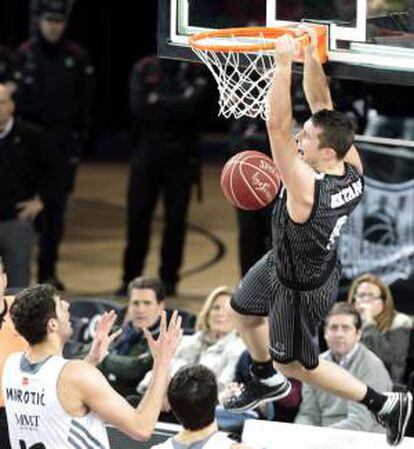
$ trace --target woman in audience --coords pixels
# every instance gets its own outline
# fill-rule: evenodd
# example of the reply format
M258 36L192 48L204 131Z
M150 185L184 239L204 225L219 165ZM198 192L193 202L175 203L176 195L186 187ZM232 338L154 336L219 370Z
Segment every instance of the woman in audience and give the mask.
M410 338L410 334L413 324L412 320L408 315L398 312L395 308L391 290L376 275L366 274L354 279L349 291L348 301L355 305L363 320L362 342L382 360L389 371L394 383L404 383L405 377L406 362Z
M211 369L217 377L219 393L224 390L227 383L232 382L234 378L236 365L240 355L246 347L236 332L227 307L233 292L227 286L222 286L213 290L206 299L197 320L195 335L184 335L171 366L171 377L183 366L189 364L201 364ZM150 371L138 386L138 392L142 393L147 388L151 375Z

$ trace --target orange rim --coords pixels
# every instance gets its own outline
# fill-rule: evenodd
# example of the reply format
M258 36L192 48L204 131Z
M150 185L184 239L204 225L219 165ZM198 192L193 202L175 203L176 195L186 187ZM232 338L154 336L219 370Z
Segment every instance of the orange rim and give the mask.
M208 38L220 38L243 37L262 37L268 39L275 39L285 34L289 34L297 40L303 49L309 42L309 37L306 33L300 36L296 36L296 28L292 27L276 27L272 28L264 27L246 27L242 28L229 28L200 33L189 37L189 43L191 47L200 50L218 52L225 52L246 53L274 49L274 42L266 43L239 45L234 46L222 44L205 44L199 41ZM326 26L314 26L318 40L318 53L322 61L326 60Z

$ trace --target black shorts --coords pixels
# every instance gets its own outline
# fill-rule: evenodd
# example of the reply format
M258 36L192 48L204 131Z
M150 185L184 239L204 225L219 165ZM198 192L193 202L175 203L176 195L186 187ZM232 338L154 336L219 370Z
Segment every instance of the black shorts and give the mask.
M231 301L232 308L237 312L244 315L269 316L270 340L270 355L276 362L285 364L295 361L300 362L306 369L315 369L318 365L319 350L318 333L319 327L330 311L337 298L340 275L340 268L335 268L324 284L320 287L312 290L302 291L294 290L285 286L278 280L273 253L270 251L255 264L242 279Z

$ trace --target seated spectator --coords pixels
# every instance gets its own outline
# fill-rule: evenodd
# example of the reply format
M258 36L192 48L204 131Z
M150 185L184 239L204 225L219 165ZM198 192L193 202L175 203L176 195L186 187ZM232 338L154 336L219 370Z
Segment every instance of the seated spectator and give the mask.
M218 398L218 390L215 373L201 365L182 367L173 377L168 387L167 396L172 411L179 422L184 428L181 432L161 444L152 447L152 449L187 449L191 448L204 449L240 449L247 448L247 446L236 443L223 432L218 431L214 413Z
M389 371L394 383L404 383L404 377L409 346L411 329L413 325L412 320L409 316L399 312L395 309L393 297L389 287L383 283L381 279L371 274L366 274L355 279L349 290L348 301L353 304L361 315L363 321L362 336L362 342L382 360Z
M319 357L338 364L347 370L359 380L380 392L391 391L392 383L390 376L381 360L372 352L360 343L362 322L359 314L351 304L344 302L339 302L333 307L326 320L325 327L325 338L329 349ZM303 384L302 395L302 402L295 423L343 429L382 433L383 429L380 424L375 421L368 409L360 403L349 401L330 394L306 384Z
M102 362L98 367L102 372L116 391L125 397L136 393L137 386L148 371L152 369L153 361L146 338L143 333L143 328L147 328L156 339L159 333L161 314L164 309L165 290L161 281L154 278L139 277L130 282L128 289L129 300L126 321L121 335Z
M227 309L232 293L228 287L222 286L212 291L207 297L197 320L196 326L197 332L193 335L184 335L171 366L171 377L183 366L189 364L201 364L211 369L217 377L219 392L223 391L226 385L233 380L236 366L239 357L246 347L238 335ZM151 373L148 373L139 385L138 392L143 393L149 384Z

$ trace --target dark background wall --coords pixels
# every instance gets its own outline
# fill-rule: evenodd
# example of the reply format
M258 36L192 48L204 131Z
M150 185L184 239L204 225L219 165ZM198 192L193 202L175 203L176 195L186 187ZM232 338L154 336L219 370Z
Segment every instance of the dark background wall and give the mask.
M157 1L121 0L78 0L75 4L68 30L68 37L80 43L88 52L96 70L97 94L94 111L94 135L110 134L115 133L128 127L129 121L128 98L128 88L129 76L132 64L141 57L156 51L156 33ZM0 0L0 44L14 48L27 39L29 34L30 10L31 0Z

